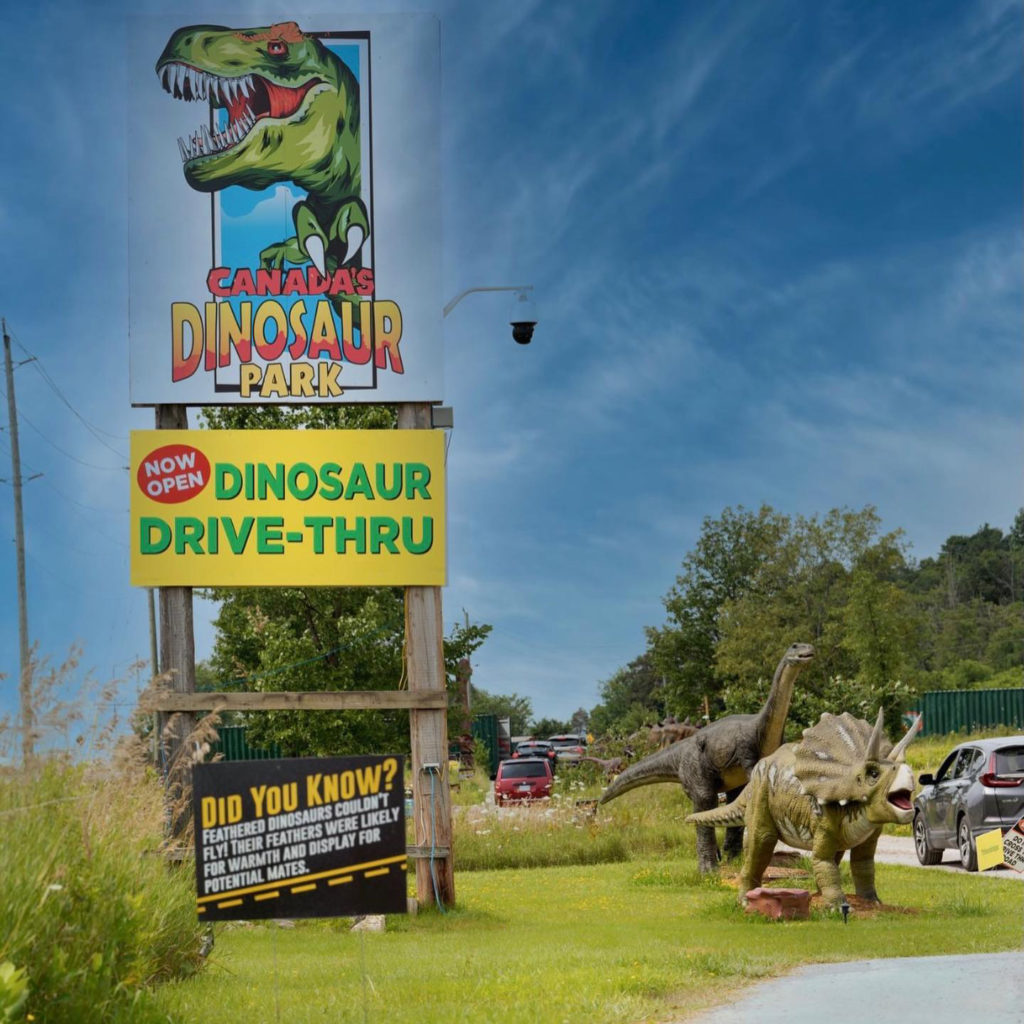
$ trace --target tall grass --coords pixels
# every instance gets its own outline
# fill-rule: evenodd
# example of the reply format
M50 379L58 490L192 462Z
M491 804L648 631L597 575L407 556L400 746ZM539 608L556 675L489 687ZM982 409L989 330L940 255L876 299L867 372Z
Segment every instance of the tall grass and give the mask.
M549 867L621 862L668 853L695 858L695 828L682 822L690 807L677 784L656 785L598 808L596 804L604 782L583 767L560 771L551 800L499 808L485 802L453 809L454 857L456 870L484 870Z
M193 974L200 963L201 932L196 917L192 868L170 866L163 852L164 825L163 792L159 776L143 762L137 742L91 733L78 702L63 703L54 696L71 690L67 677L76 667L73 658L48 679L45 673L37 675L36 720L44 731L36 737L38 753L27 766L0 768L0 878L3 886L0 919L0 1021L12 1006L19 1005L15 1019L59 1024L168 1022L168 1016L156 1009L150 990L156 983ZM13 747L13 730L0 721L0 749ZM72 758L60 739L91 755L87 761Z

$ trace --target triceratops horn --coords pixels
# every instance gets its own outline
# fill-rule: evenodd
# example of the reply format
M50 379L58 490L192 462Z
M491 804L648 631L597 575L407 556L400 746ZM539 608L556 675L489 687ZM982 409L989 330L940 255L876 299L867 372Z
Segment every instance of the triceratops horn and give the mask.
M905 762L906 748L922 727L923 719L923 715L918 714L906 733L892 750L889 755L889 759L895 762Z
M865 754L865 760L880 760L880 755L881 743L883 738L884 718L882 707L880 708L878 714L875 725L868 742Z

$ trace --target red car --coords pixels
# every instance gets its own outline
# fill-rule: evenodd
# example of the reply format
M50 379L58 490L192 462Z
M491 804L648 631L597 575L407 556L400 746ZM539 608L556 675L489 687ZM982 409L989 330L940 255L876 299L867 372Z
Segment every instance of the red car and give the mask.
M519 758L499 763L494 785L495 803L499 805L516 800L532 801L550 797L553 778L550 762L545 758Z

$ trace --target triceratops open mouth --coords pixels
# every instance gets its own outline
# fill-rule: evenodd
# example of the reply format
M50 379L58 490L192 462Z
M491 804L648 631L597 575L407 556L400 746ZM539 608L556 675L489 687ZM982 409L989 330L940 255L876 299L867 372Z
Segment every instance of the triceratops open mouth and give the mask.
M900 810L907 811L912 810L912 793L908 790L898 790L888 794L888 801Z
M257 74L229 77L215 75L181 62L174 61L163 64L156 69L164 89L176 99L210 101L211 105L228 110L228 124L220 131L212 132L203 124L188 139L178 138L182 162L223 152L239 144L260 120L265 118L286 119L298 110L307 94L321 79L315 76L297 86L280 85Z

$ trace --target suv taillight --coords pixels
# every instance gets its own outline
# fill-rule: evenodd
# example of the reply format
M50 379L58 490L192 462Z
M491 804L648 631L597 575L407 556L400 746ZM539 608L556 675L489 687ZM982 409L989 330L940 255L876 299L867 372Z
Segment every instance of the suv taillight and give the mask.
M1014 777L1006 777L997 775L995 769L996 753L991 753L986 770L980 777L979 780L983 786L994 788L1007 787L1015 787L1022 784L1022 779Z

